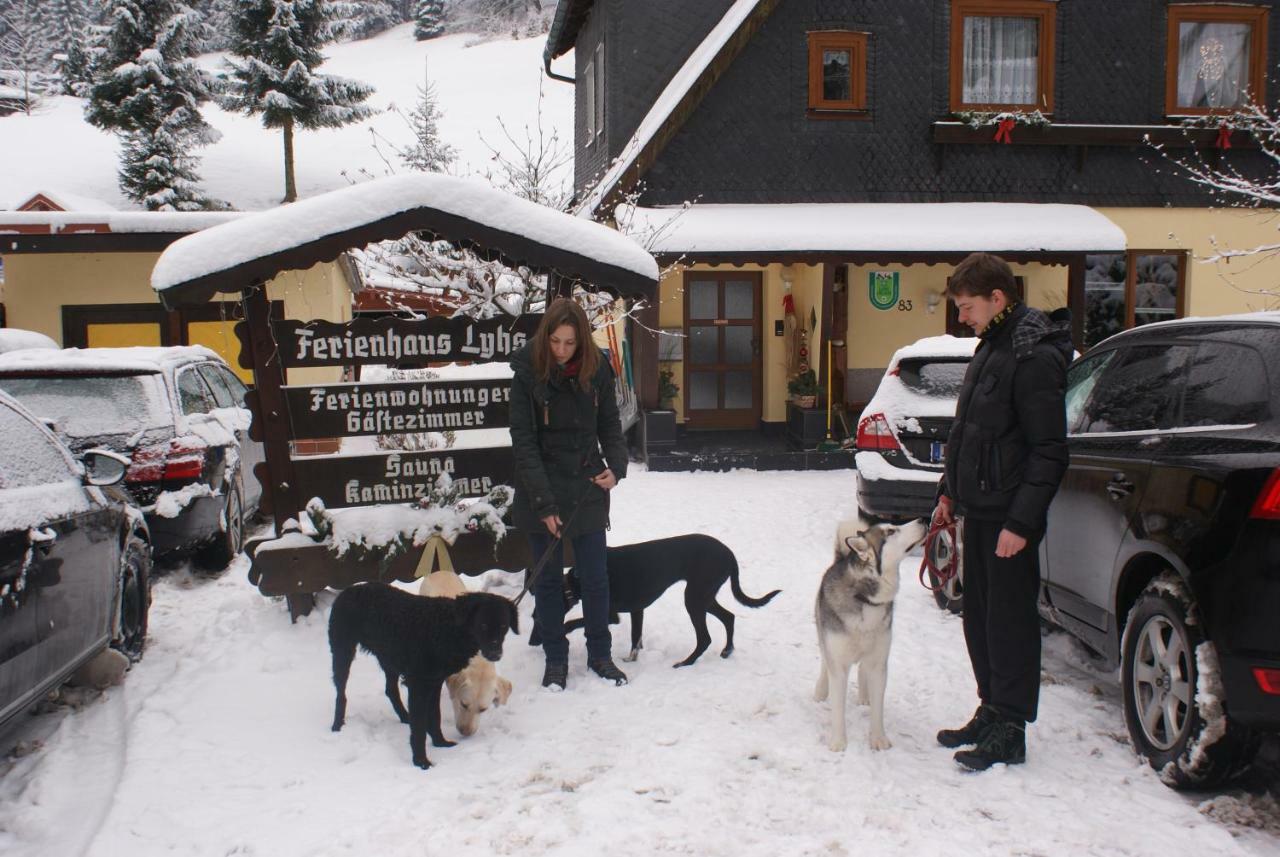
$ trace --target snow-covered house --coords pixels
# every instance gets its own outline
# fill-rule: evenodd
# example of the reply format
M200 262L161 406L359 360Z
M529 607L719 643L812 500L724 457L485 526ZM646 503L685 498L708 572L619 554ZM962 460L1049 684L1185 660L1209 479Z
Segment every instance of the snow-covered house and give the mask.
M173 311L163 308L150 284L151 272L161 252L178 238L242 216L231 212L152 212L116 210L106 203L46 189L17 204L13 210L0 210L0 292L5 326L41 332L67 347L102 347L141 345L205 345L220 354L248 382L252 374L238 365L239 343L232 330L241 313L237 295L227 295L225 300ZM281 317L346 321L352 317L352 295L361 286L354 265L344 257L306 270L282 274L269 285L269 297L280 304ZM316 375L306 380L333 380L331 370L298 370Z
M784 295L791 294L800 328L811 328L810 359L825 377L826 344L832 347L834 396L854 408L869 398L895 348L918 338L956 330L943 293L951 267L972 250L996 251L1012 261L1030 305L1072 307L1078 346L1087 347L1115 330L1171 316L1217 314L1256 308L1250 289L1275 286L1274 262L1236 270L1229 285L1215 265L1195 264L1218 244L1246 247L1274 243L1269 220L1215 205L1210 193L1175 170L1165 155L1229 164L1247 174L1264 166L1249 134L1222 124L1217 114L1254 96L1275 107L1263 72L1276 61L1276 0L1215 4L1141 0L896 0L892 3L758 0L561 0L543 55L550 74L575 82L576 189L581 215L615 221L666 263L681 262L665 276L649 325L688 335L682 350L665 353L681 388L680 415L687 428L779 428L787 418L786 379L795 362L784 315ZM642 403L655 406L659 362L640 368Z

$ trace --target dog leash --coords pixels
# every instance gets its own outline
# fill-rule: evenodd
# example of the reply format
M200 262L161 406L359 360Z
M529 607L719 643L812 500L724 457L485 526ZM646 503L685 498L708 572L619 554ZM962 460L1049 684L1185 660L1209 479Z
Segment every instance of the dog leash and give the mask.
M943 590L959 571L959 553L957 549L957 538L956 527L954 520L950 523L932 523L925 540L923 556L918 575L922 586L934 593ZM943 560L939 562L938 550L944 551ZM930 583L930 578L937 583Z
M559 531L534 567L527 573L521 593L514 599L513 604L518 606L523 598L530 591L533 584L541 573L549 560L564 539L564 534L569 528L583 504L584 496L575 506L567 521L563 522ZM594 486L595 482L590 482L590 486Z

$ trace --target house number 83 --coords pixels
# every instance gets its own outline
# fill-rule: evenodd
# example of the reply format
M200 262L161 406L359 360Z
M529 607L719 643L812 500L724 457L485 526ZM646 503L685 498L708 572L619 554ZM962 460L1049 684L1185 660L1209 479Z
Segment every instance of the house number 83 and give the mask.
M913 308L913 301L906 299L898 301L897 308L899 312L910 312Z

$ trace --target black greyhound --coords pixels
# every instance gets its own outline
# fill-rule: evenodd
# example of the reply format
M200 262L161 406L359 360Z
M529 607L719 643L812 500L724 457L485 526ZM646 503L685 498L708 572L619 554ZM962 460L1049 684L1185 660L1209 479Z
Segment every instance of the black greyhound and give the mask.
M720 587L728 580L735 599L745 606L756 608L767 604L782 590L774 590L759 599L745 595L739 585L738 564L734 553L718 539L702 534L690 534L628 545L609 547L607 551L610 603L610 624L617 624L621 613L629 613L631 618L631 651L624 661L635 661L642 646L643 612L676 582L686 581L685 604L696 634L696 646L692 653L674 667L692 665L712 643L705 616L710 613L721 621L726 631L726 644L720 656L726 658L733 653L734 615L715 600ZM566 580L567 598L571 604L580 598L580 583L571 568ZM583 619L566 621L566 632L582 627ZM536 624L530 638L530 645L540 645Z

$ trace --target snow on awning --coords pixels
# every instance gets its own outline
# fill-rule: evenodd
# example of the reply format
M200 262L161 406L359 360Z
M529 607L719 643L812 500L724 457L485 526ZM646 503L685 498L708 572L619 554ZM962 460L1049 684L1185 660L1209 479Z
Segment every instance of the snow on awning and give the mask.
M1126 233L1096 210L1083 205L1011 203L852 203L844 204L696 205L685 208L636 208L633 213L620 209L618 215L630 235L645 236L653 253L661 255L732 253L966 253L978 251L1016 253L1118 252L1126 249Z
M301 270L336 258L346 250L424 230L454 244L494 254L506 264L551 271L616 295L654 297L659 270L652 256L633 241L608 228L498 191L482 181L435 174L417 174L382 178L243 217L180 239L166 249L152 271L152 286L168 308L207 302L217 291L234 292L268 280L284 270Z

